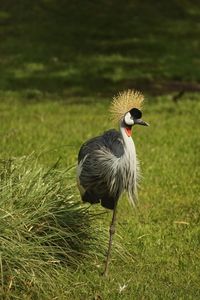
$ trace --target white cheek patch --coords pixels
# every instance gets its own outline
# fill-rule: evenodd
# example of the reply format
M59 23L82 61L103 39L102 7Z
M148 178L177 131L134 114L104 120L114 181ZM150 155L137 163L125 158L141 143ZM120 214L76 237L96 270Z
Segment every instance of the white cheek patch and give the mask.
M134 123L134 122L131 116L130 112L126 113L126 114L124 118L125 123L128 125L133 125Z

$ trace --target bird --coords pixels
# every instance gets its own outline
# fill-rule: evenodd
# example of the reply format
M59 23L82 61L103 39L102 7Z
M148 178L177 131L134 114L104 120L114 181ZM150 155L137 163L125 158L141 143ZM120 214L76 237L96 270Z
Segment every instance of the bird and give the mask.
M107 277L113 239L115 232L116 216L118 200L124 191L128 193L128 198L131 204L135 206L137 199L137 186L140 173L139 168L139 163L136 154L135 144L131 136L132 132L133 126L138 125L149 126L148 123L142 120L142 105L144 101L144 97L141 92L134 90L125 90L114 96L110 106L110 112L112 116L112 120L118 123L119 130L113 129L107 130L101 135L92 138L83 143L79 151L78 156L77 172L76 176L78 188L83 202L87 202L92 204L96 204L100 203L104 208L112 210L112 218L109 230L109 240L105 266L103 274Z

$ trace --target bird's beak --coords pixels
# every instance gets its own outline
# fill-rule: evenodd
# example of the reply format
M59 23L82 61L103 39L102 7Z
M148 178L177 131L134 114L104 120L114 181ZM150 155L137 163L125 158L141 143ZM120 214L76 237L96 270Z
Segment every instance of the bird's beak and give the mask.
M134 119L134 124L142 125L145 126L149 126L149 124L141 119Z

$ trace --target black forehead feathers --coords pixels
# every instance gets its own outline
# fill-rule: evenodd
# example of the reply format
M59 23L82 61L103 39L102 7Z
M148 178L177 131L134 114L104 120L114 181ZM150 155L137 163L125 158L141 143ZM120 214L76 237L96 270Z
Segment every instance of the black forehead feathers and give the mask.
M131 115L133 118L134 119L140 119L142 117L142 113L139 109L135 108L134 108L129 111Z

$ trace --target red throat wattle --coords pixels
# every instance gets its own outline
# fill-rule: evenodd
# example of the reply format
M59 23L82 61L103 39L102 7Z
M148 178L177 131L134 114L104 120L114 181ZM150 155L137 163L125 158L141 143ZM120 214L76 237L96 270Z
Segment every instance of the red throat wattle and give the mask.
M128 137L130 137L132 132L131 129L131 127L125 127L125 131Z

